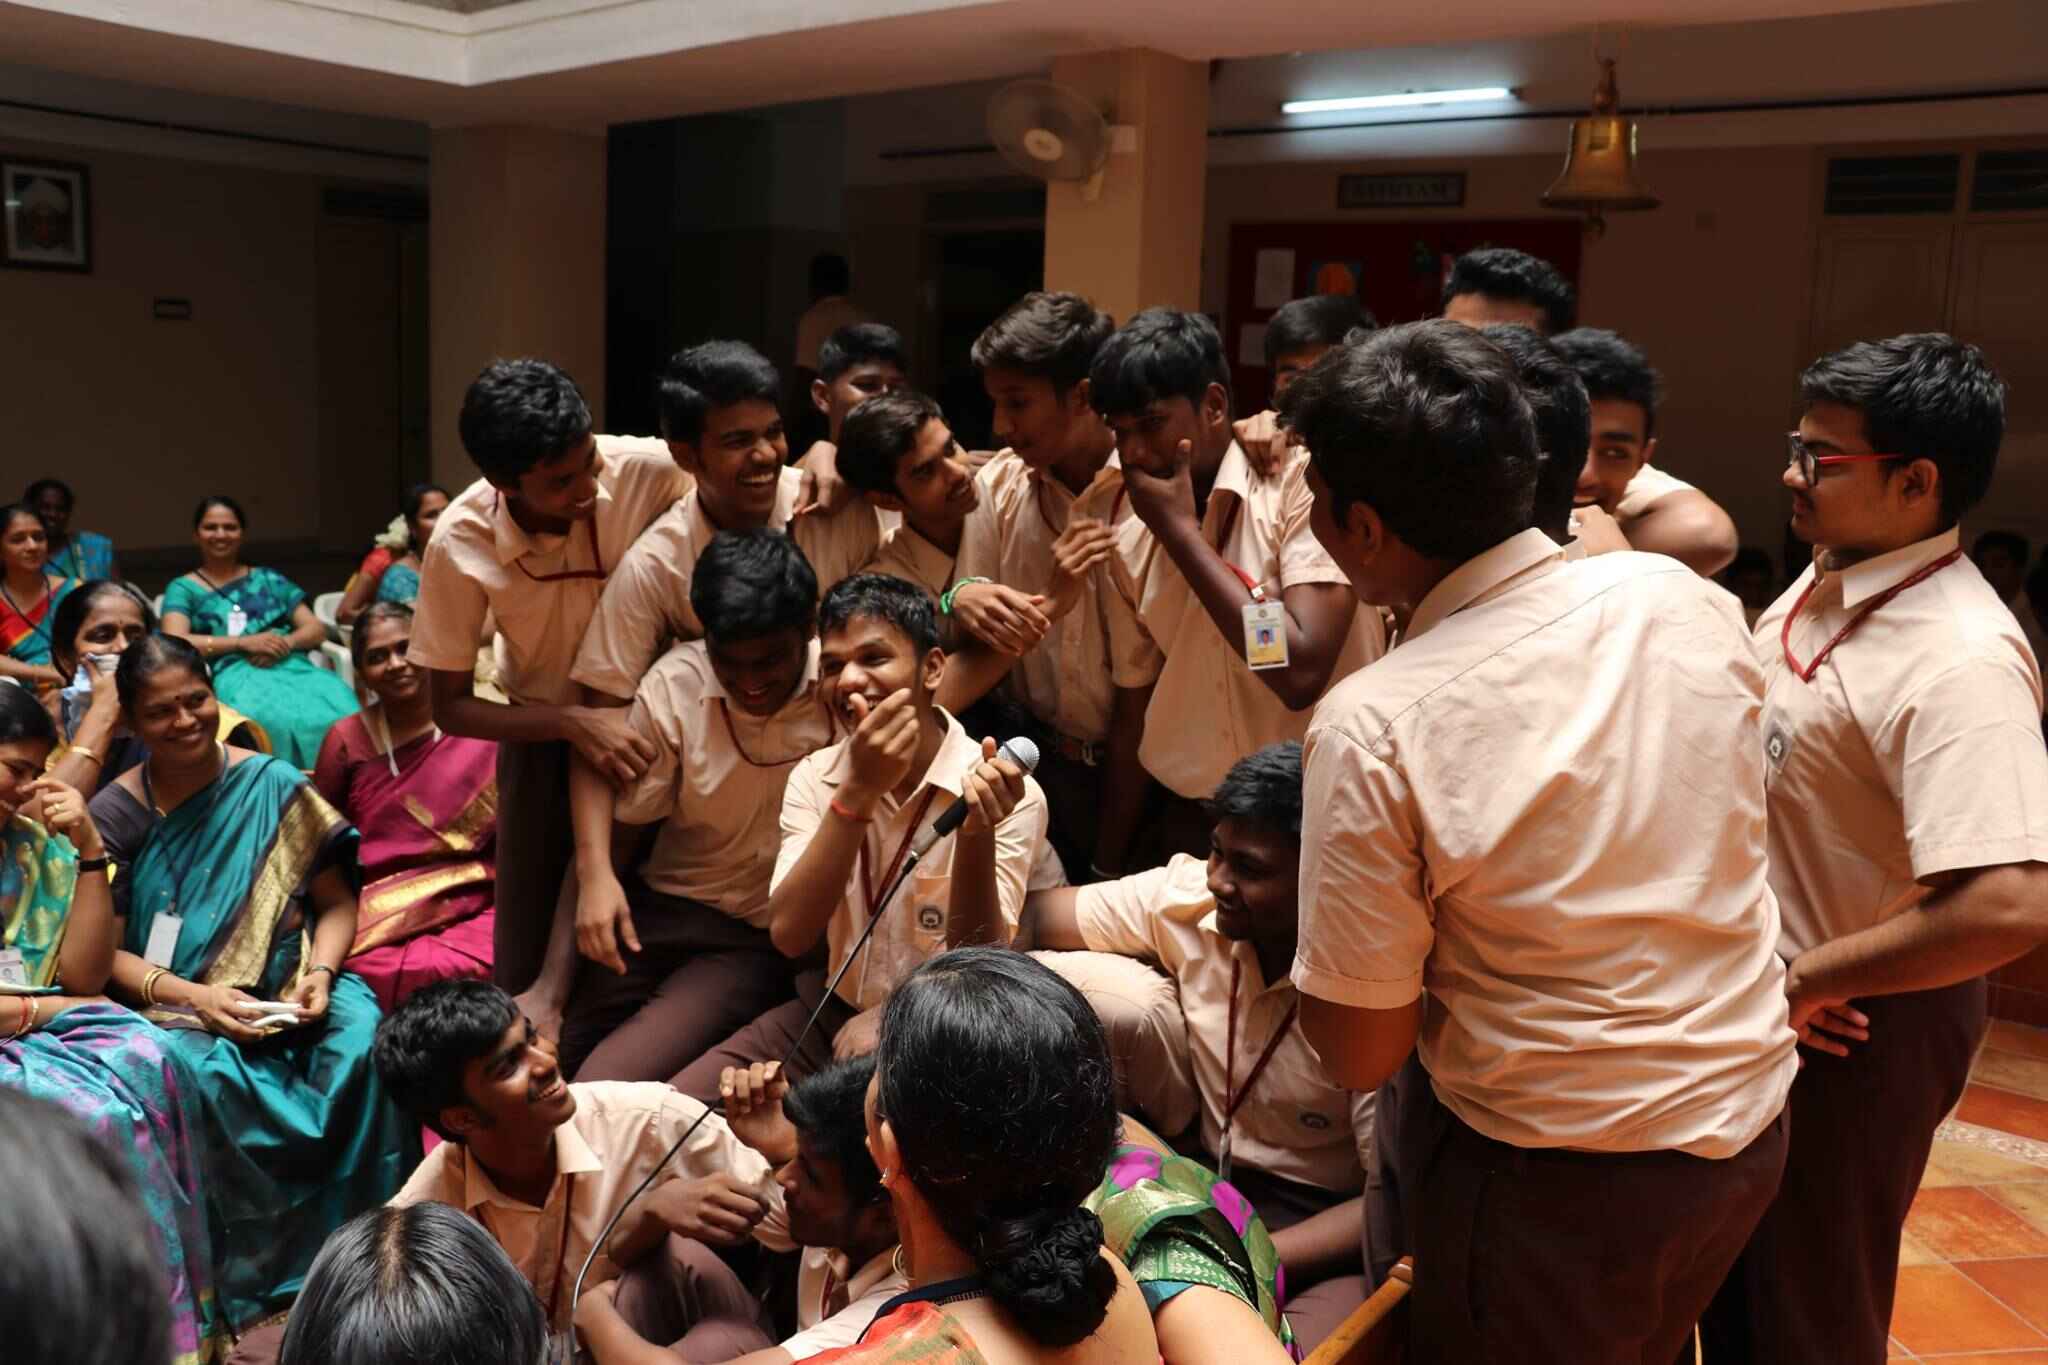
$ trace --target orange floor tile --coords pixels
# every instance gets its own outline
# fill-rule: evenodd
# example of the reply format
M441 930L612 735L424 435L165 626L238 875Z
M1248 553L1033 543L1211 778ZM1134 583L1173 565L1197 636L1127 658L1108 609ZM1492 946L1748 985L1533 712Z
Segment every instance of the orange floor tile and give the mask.
M1903 1236L1890 1359L1955 1365L2048 1365L2048 1031L2002 1022L1992 1025L1962 1103L1938 1137Z

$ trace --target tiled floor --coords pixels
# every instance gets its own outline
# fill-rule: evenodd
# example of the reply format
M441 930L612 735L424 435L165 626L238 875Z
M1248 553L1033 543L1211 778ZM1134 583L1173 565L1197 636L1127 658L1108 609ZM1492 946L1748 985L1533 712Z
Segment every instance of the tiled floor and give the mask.
M2048 1031L1994 1021L1964 1099L1938 1134L1921 1190L1906 1224L1892 1327L1892 1359L1960 1365L2048 1365Z

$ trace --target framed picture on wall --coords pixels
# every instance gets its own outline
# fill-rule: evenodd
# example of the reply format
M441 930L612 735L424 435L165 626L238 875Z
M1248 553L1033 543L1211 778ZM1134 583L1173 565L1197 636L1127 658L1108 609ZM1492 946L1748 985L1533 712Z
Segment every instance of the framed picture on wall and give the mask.
M4 225L0 225L0 266L85 272L91 270L91 229L89 169L74 163L0 157L0 194L4 194Z

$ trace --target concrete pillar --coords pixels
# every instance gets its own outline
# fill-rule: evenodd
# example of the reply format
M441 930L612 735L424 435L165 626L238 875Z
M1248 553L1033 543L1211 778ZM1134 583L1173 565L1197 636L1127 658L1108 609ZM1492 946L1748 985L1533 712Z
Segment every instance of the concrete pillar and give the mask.
M605 270L606 140L602 137L523 127L495 126L436 130L432 137L430 171L430 379L433 476L452 490L468 485L478 474L458 441L457 420L465 390L478 371L495 358L531 355L559 365L578 382L602 431L605 390Z
M1051 79L1075 89L1107 111L1110 123L1135 128L1135 144L1110 156L1098 196L1091 201L1082 183L1054 183L1049 188L1046 223L1045 288L1082 293L1121 322L1143 307L1159 305L1194 310L1200 305L1209 82L1206 63L1183 61L1147 48L1055 59Z

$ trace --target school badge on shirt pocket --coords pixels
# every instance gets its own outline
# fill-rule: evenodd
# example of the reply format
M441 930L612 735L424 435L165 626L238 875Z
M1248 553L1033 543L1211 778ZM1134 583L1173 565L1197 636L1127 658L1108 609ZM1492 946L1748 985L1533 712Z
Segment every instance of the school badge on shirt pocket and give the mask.
M1794 734L1788 724L1773 710L1767 710L1764 718L1764 751L1772 776L1781 772L1794 744Z

